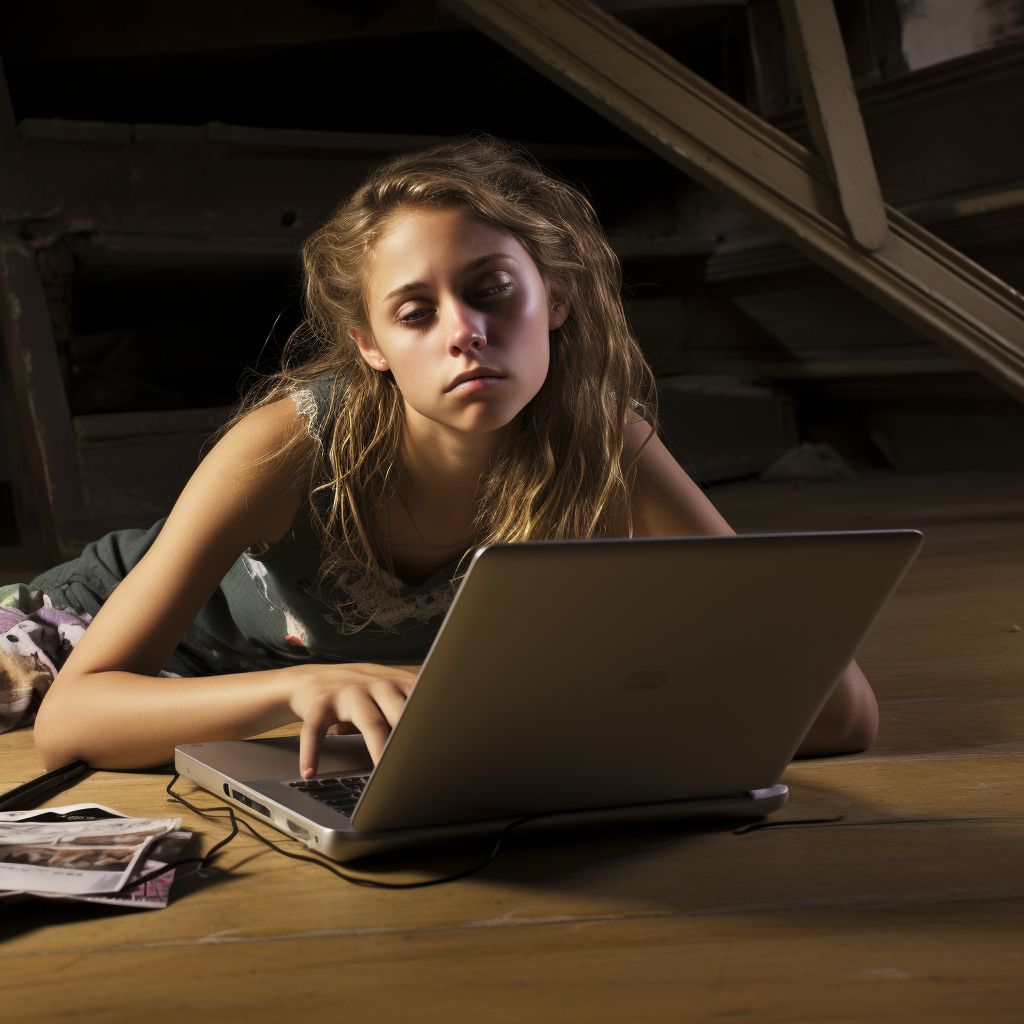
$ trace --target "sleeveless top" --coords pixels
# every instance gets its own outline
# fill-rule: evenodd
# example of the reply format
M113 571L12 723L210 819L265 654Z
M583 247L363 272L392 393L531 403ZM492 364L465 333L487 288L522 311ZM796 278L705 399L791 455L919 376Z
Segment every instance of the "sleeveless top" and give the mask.
M342 611L318 599L315 587L324 554L312 524L308 499L288 534L260 554L249 549L237 559L169 659L164 671L187 677L280 667L305 662L419 662L424 658L457 589L459 557L416 587L387 574L347 572L333 582L330 596L337 598ZM38 576L29 586L48 595L54 606L94 615L120 582L145 554L163 526L163 519L148 530L132 529L116 531L87 546L80 557ZM344 393L327 374L291 396L312 437L329 439Z

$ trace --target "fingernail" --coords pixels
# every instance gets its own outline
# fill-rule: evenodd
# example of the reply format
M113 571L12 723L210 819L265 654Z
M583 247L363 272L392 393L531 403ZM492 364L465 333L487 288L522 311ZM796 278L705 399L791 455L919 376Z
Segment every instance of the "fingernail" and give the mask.
M309 779L314 774L313 769L307 768L301 772L303 779Z

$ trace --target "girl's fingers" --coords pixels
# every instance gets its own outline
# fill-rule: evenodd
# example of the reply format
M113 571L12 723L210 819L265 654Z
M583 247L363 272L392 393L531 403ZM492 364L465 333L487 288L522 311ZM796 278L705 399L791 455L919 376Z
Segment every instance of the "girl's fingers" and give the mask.
M372 695L381 711L392 728L396 725L404 710L408 696L395 682L375 687Z
M391 726L378 704L368 695L364 694L355 707L350 719L362 734L374 764L378 761L391 730Z
M349 735L358 733L356 727L351 722L338 722L331 726L327 731L327 735Z
M376 665L360 666L366 671L397 686L407 697L410 693L417 679L417 672L407 671L399 668Z
M386 670L379 666L367 666L373 678L360 685L350 686L326 699L324 694L305 715L300 735L300 773L304 779L317 773L324 736L329 733L344 734L357 731L362 734L374 764L378 761L391 730L403 713L408 696L415 683L415 675L400 671Z
M320 755L327 726L327 722L321 722L320 716L305 718L300 732L299 753L299 760L300 774L304 779L308 779L317 773Z
M416 682L417 675L413 673L401 672L396 674L393 680L405 696L409 696Z

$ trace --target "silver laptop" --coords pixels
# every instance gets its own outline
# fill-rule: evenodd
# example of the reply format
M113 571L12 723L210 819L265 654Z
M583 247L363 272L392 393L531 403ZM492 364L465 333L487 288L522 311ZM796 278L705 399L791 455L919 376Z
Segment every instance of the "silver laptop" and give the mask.
M920 548L923 536L914 530L494 544L478 549L424 663L404 711L375 769L359 736L327 736L316 778L299 778L297 737L186 744L176 748L176 768L182 775L336 861L450 836L498 831L517 818L534 815L530 827L677 817L761 816L781 807L788 793L779 778L872 624Z

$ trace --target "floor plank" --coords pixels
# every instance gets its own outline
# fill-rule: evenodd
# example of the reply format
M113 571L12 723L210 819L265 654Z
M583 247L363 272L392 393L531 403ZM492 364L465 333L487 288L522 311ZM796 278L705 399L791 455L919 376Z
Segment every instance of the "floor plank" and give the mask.
M927 1021L931 1024L1019 1024L1024 982L1020 921L1024 914L1024 900L977 904L959 903L873 911L823 910L645 919L579 924L554 921L521 927L439 929L377 934L366 932L240 941L226 934L202 946L151 945L90 954L60 953L20 957L4 984L10 1024L70 1018L81 1024L119 1024L173 1008L197 1024L238 1020L267 1022L332 1011L345 1019L446 1024L457 1021L521 1024L525 1019L552 1022L646 1022L745 1019L774 1024L802 1021L886 1024Z

